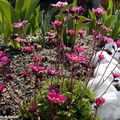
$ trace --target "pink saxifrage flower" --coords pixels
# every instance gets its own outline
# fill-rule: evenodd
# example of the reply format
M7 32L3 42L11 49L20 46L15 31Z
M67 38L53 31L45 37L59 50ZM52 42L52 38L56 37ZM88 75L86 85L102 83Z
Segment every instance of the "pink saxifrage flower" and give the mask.
M37 106L34 102L32 105L28 106L28 110L33 111L35 111L37 108Z
M0 84L0 93L5 89L6 85L7 84Z
M119 78L120 77L120 73L112 73L113 77L115 78Z
M54 92L49 92L47 96L49 98L47 99L54 103L64 103L67 99L67 97L62 95L62 94Z
M66 2L62 2L60 1L55 4L51 4L51 6L59 8L63 7L69 4Z
M30 69L35 72L36 72L42 71L46 68L42 66L30 65Z
M76 33L76 31L74 30L69 30L66 32L70 35L75 35Z
M80 53L85 51L85 49L78 46L74 45L74 49L78 52Z
M105 103L105 99L101 98L96 98L96 102L95 100L97 107L99 107Z
M13 27L15 28L19 28L18 29L23 27L28 21L27 20L23 20L23 21L17 23L13 23Z
M64 25L63 24L61 21L57 20L53 21L55 22L51 22L51 24L57 27L60 26Z
M80 30L77 32L81 35L79 36L82 37L86 35L86 30Z
M80 56L74 53L68 54L67 52L66 55L68 59L70 62L81 63L86 61L90 59L89 58L88 56Z
M92 10L98 18L99 16L105 14L107 12L103 10L104 9L98 8L94 9L94 7Z

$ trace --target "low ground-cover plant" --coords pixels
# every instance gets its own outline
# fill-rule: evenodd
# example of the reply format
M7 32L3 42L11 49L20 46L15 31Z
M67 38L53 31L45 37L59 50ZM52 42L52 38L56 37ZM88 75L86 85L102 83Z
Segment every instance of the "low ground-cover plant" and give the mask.
M56 78L51 78L51 80L46 80L41 83L43 85L37 92L36 99L33 99L24 103L22 108L21 111L20 119L35 119L40 117L40 119L45 120L52 119L50 120L56 119L60 120L64 119L64 120L68 119L73 120L73 119L82 120L82 119L87 120L93 119L93 112L91 108L91 104L94 100L92 93L88 88L85 92L84 89L84 87L82 82L76 80L72 81L74 82L71 87L70 79Z

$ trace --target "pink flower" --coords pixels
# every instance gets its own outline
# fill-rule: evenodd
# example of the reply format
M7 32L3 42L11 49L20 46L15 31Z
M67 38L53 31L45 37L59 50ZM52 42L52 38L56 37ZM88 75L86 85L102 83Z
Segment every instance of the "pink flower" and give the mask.
M96 103L97 107L99 107L105 103L105 99L101 98L96 98Z
M55 4L51 4L51 6L59 8L63 7L69 4L66 2L62 2L60 1Z
M13 27L16 28L22 28L28 21L27 20L23 20L23 21L17 23L13 23Z
M66 54L67 58L72 62L79 62L80 60L79 61L79 56L74 53L68 54L67 52Z
M105 58L104 55L101 54L98 56L100 61L104 59Z
M29 73L25 71L26 72L22 72L24 73L22 74L24 78L28 77L29 75Z
M49 100L55 103L64 103L67 99L67 97L62 95L63 94L61 94L54 92L49 92L47 96Z
M120 77L120 73L112 73L113 77L116 78Z
M31 46L21 47L21 51L26 52L31 52L36 49L35 48L33 45L29 45Z
M78 52L84 52L86 50L83 48L79 47L75 45L74 44L74 49Z
M72 12L70 13L79 12L84 9L82 7L82 6L78 7L74 7L68 11Z
M105 36L101 36L101 40L104 42L109 43L109 42L113 42L113 39Z
M5 53L2 51L0 51L0 57L4 55Z
M92 32L93 36L97 37L99 34L99 32L93 29L92 28Z
M0 58L1 62L3 62L5 64L9 62L9 58L6 56L2 56L4 57Z
M82 37L86 35L86 30L80 30L78 31L80 35L80 37Z
M34 102L32 105L28 106L28 110L33 111L35 111L37 108L37 106Z
M34 62L42 62L43 59L42 58L33 56L32 59Z
M30 65L30 69L35 72L36 72L42 71L46 68L42 66Z
M3 91L6 86L6 84L0 84L0 93Z
M64 25L63 24L61 21L57 20L53 21L55 22L51 22L51 24L57 27L60 26Z
M70 35L75 35L76 33L76 31L74 30L69 30L66 32Z
M51 68L47 68L43 71L47 74L56 75L60 75L60 70L56 70Z
M27 42L27 39L19 38L21 37L16 37L14 40L18 42Z
M80 63L84 62L90 58L87 56L79 56L74 53L70 53L72 54L66 54L67 58L72 62L75 62Z
M104 9L98 8L94 9L94 7L92 10L98 18L99 16L105 14L107 12L103 10Z

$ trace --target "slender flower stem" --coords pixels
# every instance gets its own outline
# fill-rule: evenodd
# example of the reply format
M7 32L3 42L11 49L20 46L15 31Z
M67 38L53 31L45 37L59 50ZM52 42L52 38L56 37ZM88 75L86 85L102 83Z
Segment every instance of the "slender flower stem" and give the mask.
M93 119L94 120L95 120L97 115L98 107L96 105L95 113Z
M95 89L97 88L104 76L106 72L106 71L108 68L110 64L114 58L116 52L115 52L110 61L108 64L108 65L105 70L100 80L96 86ZM114 69L118 66L119 62L114 68L112 71L114 71ZM109 77L111 73L110 73L107 78ZM104 82L106 80L105 78Z

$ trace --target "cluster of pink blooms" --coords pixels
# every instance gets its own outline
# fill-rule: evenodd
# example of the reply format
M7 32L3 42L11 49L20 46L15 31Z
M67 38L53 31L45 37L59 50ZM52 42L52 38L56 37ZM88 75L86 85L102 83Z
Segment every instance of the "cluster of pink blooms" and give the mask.
M34 102L32 105L28 106L28 110L33 111L35 111L37 108L37 106Z
M100 40L101 38L101 41L108 43L113 42L113 39L105 36L101 36Z
M5 57L5 53L2 51L0 51L0 67L1 67L9 62L9 59L6 55Z
M21 47L21 51L26 52L31 52L35 50L35 49L34 45L30 45L30 46Z
M82 37L86 35L86 30L79 30L78 32L81 38ZM68 30L67 33L69 35L76 35L76 31L74 30Z
M20 29L21 28L28 22L27 20L23 20L23 21L17 23L13 23L13 27L16 28Z
M60 1L55 4L51 4L51 6L59 8L63 7L69 4L66 2L62 2Z
M85 51L85 49L78 46L74 45L74 49L78 52L80 53Z
M30 65L30 69L35 72L37 72L37 73L41 71L42 72L43 72L47 74L54 75L60 75L61 71L59 70L58 70L51 68L46 68L42 66L32 65Z
M53 102L54 103L64 103L67 99L67 97L59 93L53 92L49 92L47 96L49 100Z
M3 93L1 92L5 89L6 85L6 84L0 84L0 93Z
M98 17L106 13L106 11L102 10L104 9L98 8L94 9L93 7L92 11L95 13L96 17Z
M97 108L104 104L105 103L105 99L101 98L96 98L96 102Z
M89 57L85 55L84 56L80 56L74 53L69 53L71 54L66 53L66 55L69 61L70 59L70 62L81 63L86 61L89 60Z

